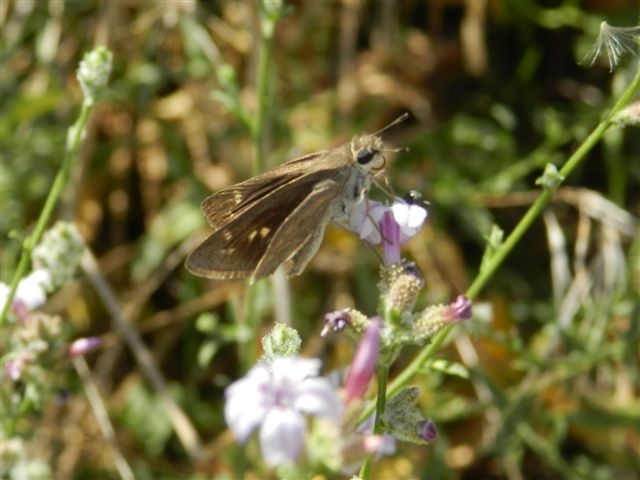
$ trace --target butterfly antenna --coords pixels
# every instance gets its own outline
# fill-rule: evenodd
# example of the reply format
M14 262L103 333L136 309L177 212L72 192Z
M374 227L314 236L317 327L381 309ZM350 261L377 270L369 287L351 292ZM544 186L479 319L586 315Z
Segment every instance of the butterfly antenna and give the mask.
M410 152L408 147L397 147L395 148L384 148L379 151L383 152L402 153Z
M377 136L381 133L400 123L404 121L409 117L409 113L406 112L387 125L379 130L373 133L372 135Z

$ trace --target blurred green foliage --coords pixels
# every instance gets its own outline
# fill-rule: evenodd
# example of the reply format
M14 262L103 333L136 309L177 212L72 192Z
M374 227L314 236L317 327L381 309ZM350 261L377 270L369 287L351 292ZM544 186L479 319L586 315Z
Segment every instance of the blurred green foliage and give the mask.
M187 458L161 404L114 332L106 311L89 288L72 285L52 299L49 306L82 334L103 334L106 346L91 359L100 388L115 423L118 443L139 478L222 478L248 472L258 453L250 445L246 460L240 454L222 422L223 388L245 371L260 354L259 340L273 319L273 305L283 301L266 281L246 295L241 286L208 282L191 276L181 265L188 246L207 229L197 206L208 193L251 175L253 146L243 113L254 111L257 57L255 4L249 1L184 2L48 2L18 0L2 2L0 165L1 280L9 281L20 251L19 239L33 227L64 152L65 134L78 112L82 96L73 74L82 54L97 44L106 44L116 60L108 97L98 105L58 217L75 220L134 328L140 331L172 393L200 435L207 456L200 463ZM388 162L387 171L395 191L420 190L431 203L429 226L406 248L425 274L427 292L422 302L445 302L464 290L476 274L493 224L509 232L535 198L535 181L549 162L559 167L599 121L638 68L637 58L629 57L611 74L607 61L579 65L595 38L601 21L628 26L639 21L636 1L514 0L467 2L459 1L293 2L275 31L267 129L270 166L303 153L336 145L363 131L372 131L406 110L413 119L385 135L391 144L410 147ZM455 338L432 365L415 381L424 391L422 405L440 428L439 442L428 447L406 447L376 468L375 478L500 479L633 479L640 469L639 256L630 252L633 238L638 243L640 204L640 136L630 128L613 130L565 185L545 218L538 221L475 303L476 318L455 331ZM304 275L291 281L293 324L302 332L304 354L322 356L327 366L342 367L349 361L353 346L342 338L328 344L316 340L323 313L352 304L365 312L374 312L378 257L343 231L330 229L323 248ZM47 446L30 452L35 466L44 456L51 469L78 478L117 477L91 415L73 413L86 402L78 388L64 406L52 401L38 417L25 418L21 427L35 438L46 432ZM560 236L560 250L552 250L549 240Z

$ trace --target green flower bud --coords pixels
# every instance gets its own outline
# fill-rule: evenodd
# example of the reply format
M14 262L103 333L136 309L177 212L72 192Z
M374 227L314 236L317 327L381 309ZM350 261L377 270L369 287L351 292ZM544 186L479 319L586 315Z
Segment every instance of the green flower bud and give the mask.
M275 357L284 357L298 354L301 346L301 337L295 329L282 323L276 323L268 334L262 338L262 344L264 352L263 357L269 361Z
M437 436L437 432L432 421L426 417L418 406L419 390L415 387L410 387L404 389L388 401L382 418L385 428L385 433L392 435L398 439L416 444L427 444L434 440Z
M77 77L86 98L91 101L99 99L104 93L112 70L113 56L111 52L104 47L98 47L92 51L86 53L79 65L77 72Z
M47 270L51 277L51 290L57 289L72 279L80 262L84 250L85 244L82 237L74 224L61 221L58 221L55 225L44 234L42 240L32 253L32 259L34 270L41 269Z

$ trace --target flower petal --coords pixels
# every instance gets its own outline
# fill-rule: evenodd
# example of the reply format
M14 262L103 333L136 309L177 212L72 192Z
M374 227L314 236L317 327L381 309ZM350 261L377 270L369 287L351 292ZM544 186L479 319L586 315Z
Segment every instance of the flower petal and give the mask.
M226 399L224 411L225 421L240 443L245 442L251 433L263 420L269 407L270 392L269 388L269 373L263 365L257 365L246 376L230 385L225 392Z
M21 279L18 285L13 301L20 302L30 311L39 307L46 302L47 295L46 290L50 285L51 274L46 270L42 269L32 271L28 276ZM8 286L3 286L0 290L0 302L4 308L9 290Z
M418 204L411 204L402 200L394 203L391 208L394 218L400 227L401 233L400 243L405 243L412 237L418 233L427 217L427 209Z
M389 264L399 263L401 258L400 249L400 232L401 232L399 224L397 223L391 210L388 210L384 215L380 221L379 224L383 239L383 250L385 262Z
M341 419L343 412L343 406L341 401L328 380L323 378L312 378L306 380L301 384L298 395L295 402L294 408L298 411L328 418L332 420L337 421Z
M356 203L350 213L349 228L359 236L363 240L375 245L381 243L381 239L378 222L389 208L379 202L368 199L363 201Z
M319 359L305 358L293 356L277 357L271 364L271 371L276 382L286 378L288 382L298 383L309 377L314 377L318 375L321 367L321 362Z
M299 457L302 452L304 441L305 424L304 419L300 414L288 409L272 409L265 418L260 429L260 443L261 451L267 464L273 467L293 461Z

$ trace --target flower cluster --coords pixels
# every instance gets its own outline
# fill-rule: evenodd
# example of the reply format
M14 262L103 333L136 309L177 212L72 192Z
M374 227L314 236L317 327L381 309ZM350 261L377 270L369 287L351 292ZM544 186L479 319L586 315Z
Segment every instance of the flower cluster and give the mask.
M40 310L50 294L73 276L84 248L82 239L73 225L60 222L43 236L42 242L35 248L32 257L34 270L17 282L14 291L6 284L0 282L0 309L7 314L3 320L0 342L0 381L3 393L0 399L0 409L3 413L4 433L20 431L24 426L16 429L17 424L36 411L53 398L60 398L67 387L66 370L70 358L84 355L98 347L101 339L94 337L80 338L69 343L71 332L70 324L57 315L47 314ZM43 463L24 453L29 449L26 437L16 434L3 435L0 457L4 470L13 478L51 478L52 474L47 463Z
M81 338L67 344L68 331L59 316L46 314L37 310L46 302L49 294L70 280L74 275L85 245L75 226L60 221L45 234L41 242L34 250L32 258L34 269L30 274L20 280L12 297L9 285L0 282L0 309L4 309L9 302L8 324L6 325L7 335L3 335L1 349L4 353L2 359L2 376L6 375L14 382L27 379L36 380L32 386L32 393L37 389L35 385L56 385L56 381L50 378L46 382L42 380L56 370L50 367L59 363L64 357L84 355L94 349L101 343L96 337Z
M52 228L45 233L40 244L36 246L32 254L34 269L30 274L20 280L14 295L10 300L11 304L10 308L11 312L20 318L24 318L27 313L40 307L46 302L47 295L72 279L79 263L84 247L84 242L75 225L64 222L57 222ZM10 295L10 286L0 282L0 310L3 311Z
M296 352L283 356L267 355L242 378L228 386L225 393L225 419L240 444L246 442L253 431L258 430L260 449L266 464L272 467L283 467L300 460L305 452L304 446L309 445L307 456L323 463L333 470L348 472L370 454L391 454L395 449L394 437L372 434L370 426L358 426L357 415L359 409L352 408L356 401L363 399L375 367L374 358L378 353L380 321L372 322L359 347L341 390L330 379L319 376L321 364L319 360L303 358ZM277 350L291 346L290 338L298 336L294 329L277 323L263 341ZM315 417L313 432L308 431L304 416Z

